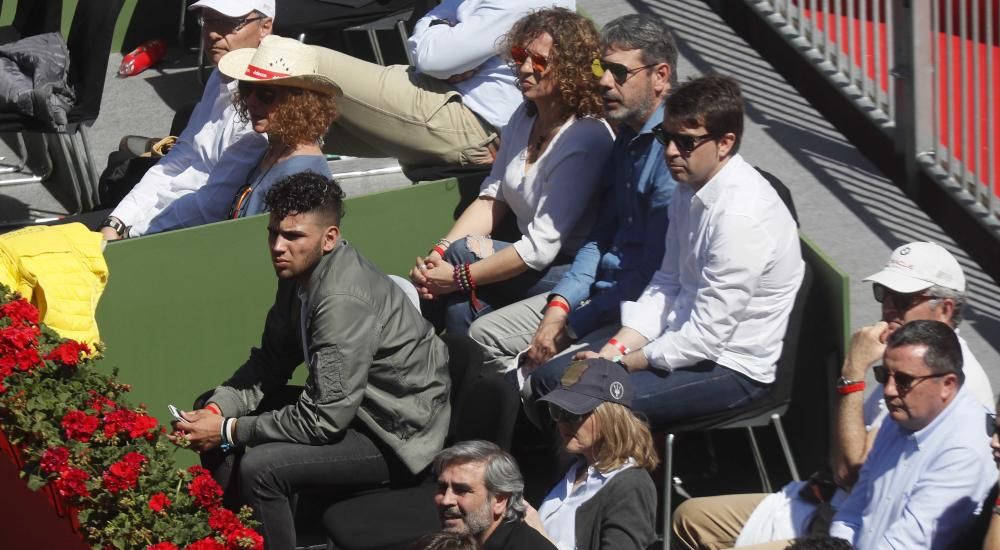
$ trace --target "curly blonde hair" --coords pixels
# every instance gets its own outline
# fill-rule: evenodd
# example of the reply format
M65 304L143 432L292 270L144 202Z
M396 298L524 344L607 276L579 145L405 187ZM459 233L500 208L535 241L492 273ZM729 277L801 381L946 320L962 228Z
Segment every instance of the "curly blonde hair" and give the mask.
M606 473L621 467L631 458L636 462L637 466L652 472L659 463L651 433L645 422L638 418L628 407L615 403L603 402L592 413L596 422L597 440L594 445L595 466L599 471Z
M278 94L275 100L276 104L267 131L269 136L287 145L292 146L317 142L324 136L329 126L338 116L334 97L311 90L286 86L271 86ZM245 97L238 91L233 100L239 119L245 123L250 119ZM265 86L257 83L253 86Z
M554 42L548 58L550 68L545 77L555 79L566 113L573 112L577 117L590 116L598 117L603 115L603 106L598 81L591 72L591 62L600 56L600 38L597 28L591 20L564 8L551 8L533 12L518 20L507 34L501 38L499 48L500 54L508 63L512 63L510 51L513 46L526 46L544 33L549 34Z

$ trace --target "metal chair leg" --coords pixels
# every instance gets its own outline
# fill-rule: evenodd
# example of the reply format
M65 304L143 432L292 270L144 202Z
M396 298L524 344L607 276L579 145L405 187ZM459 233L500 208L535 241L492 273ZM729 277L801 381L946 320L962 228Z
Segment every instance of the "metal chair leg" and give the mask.
M672 530L672 516L673 466L673 454L674 434L668 432L665 436L664 475L664 490L663 497L664 501L663 522L663 550L670 550Z
M67 134L66 139L69 149L70 154L77 173L80 190L81 201L83 206L83 211L92 210L95 205L91 189L97 185L91 185L91 174L88 164L81 154L75 139L74 134Z
M748 426L747 431L750 441L754 457L765 494L773 492L766 470L759 447L752 428Z
M89 181L92 199L92 204L95 208L100 203L99 186L99 175L96 171L95 163L89 138L89 132L83 124L79 128L80 137L83 147L87 169L90 179Z
M385 62L380 46L377 35L377 31L373 29L367 29L367 34L376 59L376 63L381 66L385 66Z
M783 427L780 415L776 414L772 414L771 419L774 424L785 458L791 474L794 481L800 481L801 479L793 458L791 450L785 433Z
M400 20L395 23L401 37L404 51L409 65L412 66L414 65L414 60L408 46L408 35L406 27L406 21Z
M69 177L72 187L76 208L73 214L80 214L83 210L83 203L81 197L80 183L76 173L75 164L66 142L68 136L64 134L51 134L58 143L65 168Z

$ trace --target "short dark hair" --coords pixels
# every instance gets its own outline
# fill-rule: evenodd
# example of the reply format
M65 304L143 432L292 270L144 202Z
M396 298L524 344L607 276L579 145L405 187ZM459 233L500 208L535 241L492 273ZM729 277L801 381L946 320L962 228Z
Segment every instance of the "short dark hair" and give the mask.
M960 384L964 382L963 360L961 346L953 328L942 322L934 320L918 320L907 323L892 333L886 342L887 350L904 346L925 346L926 350L923 356L923 361L935 374L950 373L955 373L958 377Z
M734 133L735 141L730 154L735 154L739 149L744 128L744 104L738 82L732 77L716 74L710 74L683 83L672 91L666 100L665 124L676 124L688 128L705 127L708 132L717 137L721 137L724 133Z
M677 75L676 71L678 52L671 30L660 18L645 14L630 14L615 19L606 24L601 31L602 44L605 48L612 47L622 50L641 50L643 63L648 65L662 63L666 63L670 69L670 81L672 85L677 85Z
M292 214L298 214L317 211L327 217L331 225L339 225L344 214L343 201L345 194L336 181L310 171L306 171L290 175L280 180L269 189L264 198L265 208L280 219Z

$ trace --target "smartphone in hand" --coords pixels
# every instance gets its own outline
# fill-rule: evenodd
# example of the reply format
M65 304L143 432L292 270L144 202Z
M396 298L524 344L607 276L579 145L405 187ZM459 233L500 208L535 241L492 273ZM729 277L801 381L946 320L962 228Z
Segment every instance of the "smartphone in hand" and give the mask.
M179 422L184 423L190 422L184 418L181 414L181 412L176 406L172 404L167 405L169 411L174 418Z

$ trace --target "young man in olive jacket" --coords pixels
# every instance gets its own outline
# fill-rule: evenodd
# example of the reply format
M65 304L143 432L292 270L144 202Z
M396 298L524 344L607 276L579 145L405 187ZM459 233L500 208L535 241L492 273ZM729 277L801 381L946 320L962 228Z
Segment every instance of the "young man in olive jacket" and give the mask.
M289 496L305 490L330 494L342 489L383 485L424 470L444 444L450 418L447 348L400 288L340 236L343 193L336 182L309 172L293 175L273 186L265 198L269 210L268 239L272 262L279 281L275 302L268 314L260 347L252 348L249 359L207 399L203 408L183 414L187 422L175 422L176 437L188 440L226 489L232 491L231 474L236 474L239 495L256 510L268 548L295 548L295 531ZM288 391L287 382L300 362L309 369L305 389Z

